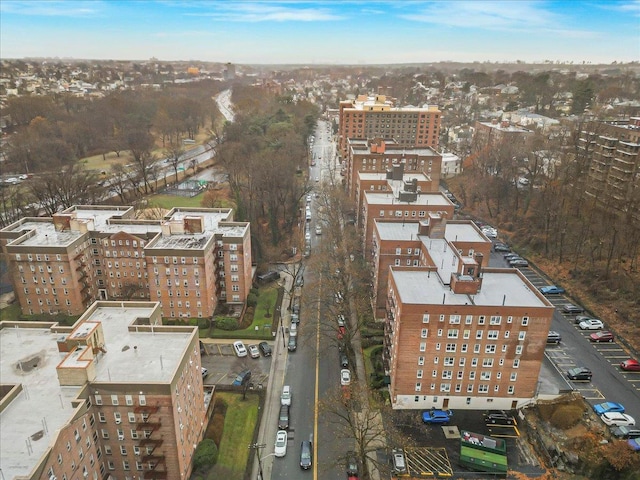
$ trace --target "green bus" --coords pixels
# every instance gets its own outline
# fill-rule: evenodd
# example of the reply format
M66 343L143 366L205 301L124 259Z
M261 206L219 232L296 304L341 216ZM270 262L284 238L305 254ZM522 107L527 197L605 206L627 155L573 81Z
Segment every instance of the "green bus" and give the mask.
M504 440L462 430L461 436L460 463L472 471L483 472L506 475L508 468L506 450L506 443Z

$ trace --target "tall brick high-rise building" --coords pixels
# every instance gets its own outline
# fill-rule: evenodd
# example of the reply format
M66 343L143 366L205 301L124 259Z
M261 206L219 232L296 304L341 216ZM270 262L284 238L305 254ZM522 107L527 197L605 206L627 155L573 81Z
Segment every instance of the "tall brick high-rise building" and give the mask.
M339 153L344 160L347 155L347 139L351 138L368 139L379 138L396 140L397 144L420 147L431 147L438 150L441 113L437 106L414 107L410 106L404 107L395 106L390 98L381 94L372 96L360 95L354 100L341 101L339 105Z

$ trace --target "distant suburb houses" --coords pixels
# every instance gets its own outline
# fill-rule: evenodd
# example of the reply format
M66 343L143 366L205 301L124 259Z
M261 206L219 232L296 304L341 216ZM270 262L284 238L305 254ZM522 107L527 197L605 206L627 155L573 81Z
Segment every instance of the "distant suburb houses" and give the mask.
M24 314L56 314L81 315L94 301L120 300L158 301L164 318L205 318L211 316L221 302L238 313L242 312L252 281L252 268L250 226L249 222L234 222L232 209L174 208L161 220L142 220L134 218L134 209L130 206L74 206L49 218L23 218L0 231L0 243L8 263L16 297Z

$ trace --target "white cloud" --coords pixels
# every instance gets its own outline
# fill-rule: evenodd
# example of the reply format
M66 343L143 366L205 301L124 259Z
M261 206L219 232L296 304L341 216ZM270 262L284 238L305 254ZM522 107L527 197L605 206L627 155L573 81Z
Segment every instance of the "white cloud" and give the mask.
M533 1L460 1L456 2L430 2L421 8L416 8L414 13L404 13L399 17L412 21L430 23L455 28L472 28L493 31L542 32L553 33L564 36L583 37L593 35L593 32L565 28L570 23L560 15L543 8L544 3ZM414 8L420 4L413 3Z
M219 21L242 22L262 22L269 21L274 22L296 21L303 22L326 21L335 21L344 19L345 18L332 12L326 8L305 8L290 2L271 3L253 2L218 2L214 3L204 3L200 6L213 6L216 10L211 12L187 13L186 15L208 16Z
M33 0L29 1L9 0L2 0L0 3L0 12L7 14L37 16L82 17L92 17L102 14L104 7L104 2L99 0L91 1L79 0L70 2L61 0Z

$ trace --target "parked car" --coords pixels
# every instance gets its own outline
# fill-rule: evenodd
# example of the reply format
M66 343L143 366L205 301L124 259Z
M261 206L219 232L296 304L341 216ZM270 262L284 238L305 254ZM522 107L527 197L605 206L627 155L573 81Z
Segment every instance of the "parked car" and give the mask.
M561 341L561 335L557 332L553 331L549 331L547 337L546 343L549 344L559 344Z
M354 451L349 451L346 455L346 472L348 476L353 477L358 477L359 473L359 467L358 460Z
M297 336L298 330L297 325L299 324L297 323L292 322L289 328L289 332L290 336Z
M274 455L280 458L285 456L287 448L288 435L287 431L283 430L278 430L276 434L276 438L274 450Z
M584 367L577 367L567 371L567 376L570 380L579 381L590 381L592 377L592 372L588 369Z
M289 412L290 406L288 405L281 405L281 406L278 419L278 429L284 430L288 429L289 425Z
M626 439L631 438L640 438L640 429L627 426L616 426L611 428L611 432L614 437Z
M401 474L407 473L407 467L404 453L402 449L393 449L391 458L393 471L396 473Z
M296 277L295 284L296 287L303 287L304 285L304 277L302 273L298 273Z
M640 371L640 363L638 360L632 359L628 359L620 363L620 366L622 370L629 371Z
M584 310L582 307L572 304L567 304L563 306L562 311L563 313L568 314L580 314L584 312Z
M247 350L242 341L237 341L233 343L233 347L235 352L238 357L246 357L247 355Z
M201 372L203 380L208 374L208 369L204 367L201 367Z
M255 345L249 345L248 347L249 355L253 358L259 358L260 356L260 352L257 346Z
M270 346L267 342L263 341L264 342L260 342L258 346L262 353L265 357L270 357L272 354L272 350Z
M601 415L600 417L604 423L608 425L625 426L635 426L635 419L629 415L617 412L609 412Z
M515 267L528 267L529 265L527 260L523 259L514 259L509 262L510 266Z
M313 460L313 449L311 441L301 441L300 463L300 467L305 470L309 470L312 466Z
M549 295L564 294L566 290L562 288L554 285L550 285L552 286L546 286L539 289L542 294L545 295Z
M350 370L346 369L341 369L340 374L340 382L342 386L350 385L351 381L351 377Z
M429 410L422 412L422 419L423 423L428 424L441 424L448 423L453 414L452 410L448 410L436 409L434 408Z
M290 336L289 339L287 347L289 351L295 351L297 348L297 336Z
M249 381L251 377L251 371L249 370L244 370L237 375L232 385L237 386L242 386L246 385Z
M597 404L592 407L594 411L597 415L601 415L605 413L613 412L624 413L626 408L621 404L616 402L602 402L604 403Z
M322 235L322 228L320 226L316 226L315 229L315 234L318 235Z
M348 358L345 352L340 352L340 363L342 368L347 368L349 367L349 363Z
M602 321L595 319L591 319L580 322L578 326L582 330L598 330L604 328L604 325Z
M299 324L300 322L300 318L298 314L292 313L291 316L291 324Z
M515 258L521 258L519 254L515 253L505 253L503 256L503 258L507 261L508 261Z
M286 405L290 406L292 401L292 394L291 387L288 385L284 385L283 388L281 395L281 405Z
M493 247L495 252L511 252L511 248L506 244L501 242L496 242Z
M614 336L612 332L608 331L599 331L601 332L597 332L590 335L589 340L592 342L613 342L614 340Z
M640 451L640 439L636 438L631 438L627 440L627 443L628 445L632 450L637 452Z
M483 415L487 425L517 425L515 418L503 411L491 411Z
M275 280L279 280L280 276L279 272L275 271L270 271L263 274L262 274L257 277L260 282L267 283L271 282Z

